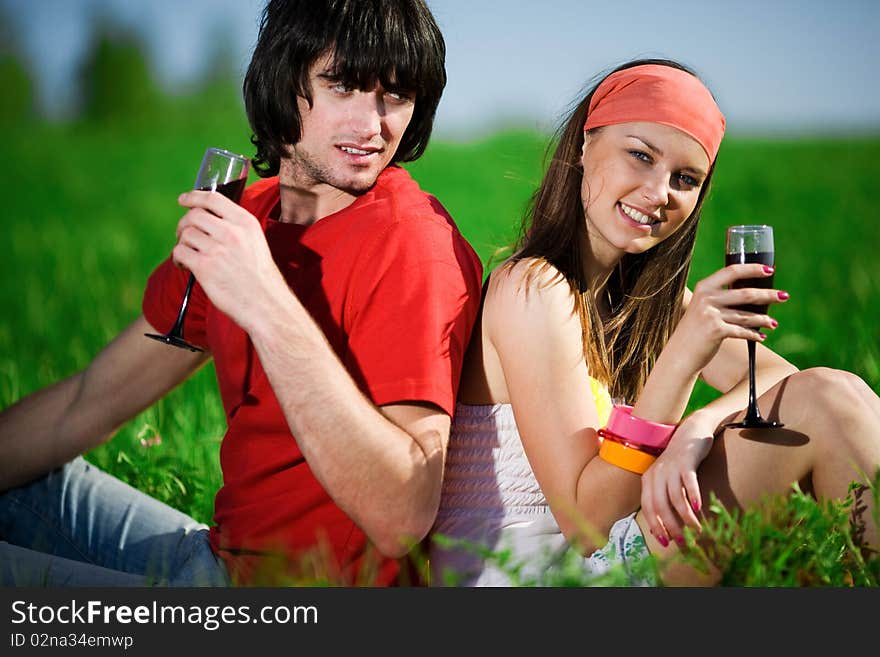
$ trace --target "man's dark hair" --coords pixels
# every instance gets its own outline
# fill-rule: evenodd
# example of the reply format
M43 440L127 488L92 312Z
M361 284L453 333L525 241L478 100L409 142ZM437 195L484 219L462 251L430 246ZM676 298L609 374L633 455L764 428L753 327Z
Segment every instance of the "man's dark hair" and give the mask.
M334 71L340 82L355 88L370 89L378 82L388 90L415 93L414 114L391 162L415 160L422 155L430 138L436 109L446 83L445 44L438 26L423 0L270 0L264 9L257 44L243 84L244 99L253 135L251 139L257 150L252 164L259 175L265 177L277 174L287 146L298 142L301 137L301 119L297 103L298 95L313 103L308 71L319 56L331 52Z

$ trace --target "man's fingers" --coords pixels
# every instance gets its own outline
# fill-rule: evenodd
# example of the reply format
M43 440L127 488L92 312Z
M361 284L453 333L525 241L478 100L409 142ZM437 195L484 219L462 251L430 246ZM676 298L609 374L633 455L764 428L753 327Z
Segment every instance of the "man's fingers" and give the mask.
M188 228L196 229L207 235L217 236L224 228L224 220L209 212L199 209L192 209L183 216L177 225L176 236L179 241L183 232Z
M201 208L206 210L217 216L224 216L239 206L221 193L214 191L208 191L192 190L179 195L178 202L181 206L192 208Z

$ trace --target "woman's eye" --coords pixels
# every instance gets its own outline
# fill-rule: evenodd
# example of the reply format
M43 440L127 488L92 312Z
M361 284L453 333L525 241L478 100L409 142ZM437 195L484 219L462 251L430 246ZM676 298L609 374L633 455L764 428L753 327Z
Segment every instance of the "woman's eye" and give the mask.
M678 177L679 181L683 184L690 187L697 187L700 185L700 181L693 177L689 175L685 174L679 174Z
M649 155L643 151L637 150L628 151L630 155L639 160L646 162L652 162L650 155Z
M337 92L342 94L351 92L354 88L343 82L335 82L332 86L333 91Z

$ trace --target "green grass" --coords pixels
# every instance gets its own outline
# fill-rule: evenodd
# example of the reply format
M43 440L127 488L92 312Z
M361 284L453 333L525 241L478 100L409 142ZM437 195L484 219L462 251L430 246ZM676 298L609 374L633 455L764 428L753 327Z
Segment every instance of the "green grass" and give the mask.
M103 345L139 313L143 285L152 268L170 252L180 211L175 197L191 185L203 150L212 144L251 154L246 125L234 107L216 119L181 110L147 127L125 123L63 126L32 123L16 129L6 128L1 152L8 167L0 188L4 202L4 252L0 262L0 408L85 366ZM722 266L723 227L733 223L769 223L775 226L777 245L777 284L791 293L791 300L773 311L781 325L767 343L801 368L822 364L852 370L880 391L880 309L880 267L876 263L878 213L874 191L880 172L880 137L851 140L753 141L730 138L722 147L715 184L706 206L692 271L692 283ZM217 448L226 427L210 364L161 402L127 424L111 443L89 453L89 460L204 522L211 522L214 493L221 484ZM442 200L485 263L513 239L526 201L540 178L545 137L527 132L506 132L469 144L433 142L422 160L408 166L423 188ZM710 389L699 388L691 405L703 404L715 395ZM142 445L156 434L163 438L159 446Z
M854 487L843 501L817 501L794 484L789 495L765 498L763 503L742 511L725 509L712 493L709 506L712 516L704 522L700 537L688 528L685 532L687 548L665 561L654 555L640 557L628 553L626 565L615 561L605 573L585 574L582 554L575 550L529 558L529 562L518 561L511 549L491 550L466 540L437 536L434 540L445 548L471 552L507 575L512 585L530 587L581 586L593 587L663 585L666 569L685 563L704 575L720 576L719 586L804 587L880 587L880 555L860 550L860 538L851 520L872 496L871 490ZM873 480L874 522L878 521L877 507L880 476L879 471ZM457 586L461 579L456 572L443 573L443 586Z

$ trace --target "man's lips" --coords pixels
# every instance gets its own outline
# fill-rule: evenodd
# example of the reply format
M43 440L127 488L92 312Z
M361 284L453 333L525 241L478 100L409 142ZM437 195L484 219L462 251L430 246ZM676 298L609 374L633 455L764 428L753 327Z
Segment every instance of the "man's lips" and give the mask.
M337 144L337 148L346 154L358 157L366 157L381 152L382 148L370 145L362 145L351 143L343 143L341 144Z

